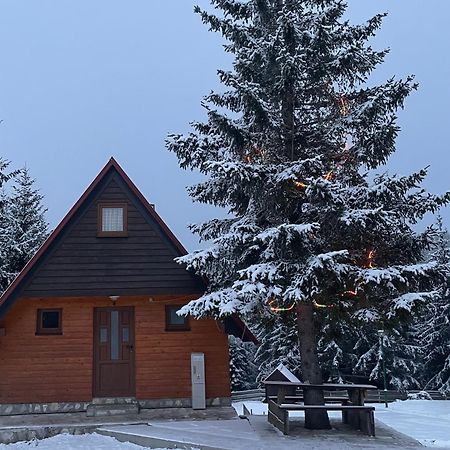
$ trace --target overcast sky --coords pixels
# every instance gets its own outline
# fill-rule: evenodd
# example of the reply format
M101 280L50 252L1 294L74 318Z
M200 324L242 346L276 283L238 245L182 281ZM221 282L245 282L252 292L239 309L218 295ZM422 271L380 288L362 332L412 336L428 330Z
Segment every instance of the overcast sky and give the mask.
M176 158L165 150L164 140L168 132L188 131L188 122L203 117L200 101L202 96L217 86L216 68L229 66L230 58L224 54L219 37L207 31L193 11L193 4L207 5L208 0L94 0L0 0L0 120L0 155L12 161L15 168L27 164L45 197L50 225L55 227L110 157L114 156L188 249L196 248L196 240L185 227L187 223L201 221L215 213L211 208L192 204L185 191L185 187L198 178L179 169ZM401 116L402 133L398 141L398 151L389 164L389 170L405 174L431 164L426 187L436 194L449 189L450 91L449 25L450 0L350 0L348 16L354 22L367 19L377 12L386 11L390 13L374 43L378 48L391 47L391 53L374 78L378 83L392 76L416 75L421 89L410 97ZM450 211L448 207L443 213L448 226L450 222Z

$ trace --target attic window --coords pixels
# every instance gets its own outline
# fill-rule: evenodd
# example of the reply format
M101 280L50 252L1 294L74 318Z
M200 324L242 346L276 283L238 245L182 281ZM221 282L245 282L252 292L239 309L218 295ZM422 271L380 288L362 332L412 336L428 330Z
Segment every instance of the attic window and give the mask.
M98 236L105 237L114 237L127 236L127 207L126 203L114 204L99 204L98 213Z

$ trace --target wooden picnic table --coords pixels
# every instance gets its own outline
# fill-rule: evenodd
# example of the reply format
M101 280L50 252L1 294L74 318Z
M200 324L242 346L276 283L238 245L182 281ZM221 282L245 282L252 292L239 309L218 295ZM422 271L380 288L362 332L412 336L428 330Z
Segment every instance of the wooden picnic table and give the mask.
M284 401L285 395L294 395L296 388L299 388L304 391L310 389L326 391L334 391L347 390L349 396L349 400L355 405L364 406L365 391L378 389L376 386L363 384L348 384L332 383L314 384L299 382L268 381L263 382L265 386L272 386L277 387L278 392L277 397L277 402Z
M305 392L310 389L319 390L327 392L347 390L350 405L343 400L340 407L328 405L326 403L332 401L332 397L325 397L325 405L320 408L330 410L341 410L344 422L355 428L365 430L369 434L374 435L374 425L369 423L373 420L373 408L369 407L364 408L364 401L367 390L376 390L377 386L362 384L347 384L331 383L315 384L299 382L273 381L265 381L266 397L269 405L278 417L283 422L282 426L285 430L289 430L288 421L288 410L312 409L306 405L302 407L298 406L298 401L303 401ZM268 395L269 390L276 393L276 401ZM303 390L303 396L296 395L296 390ZM371 412L371 418L366 414Z

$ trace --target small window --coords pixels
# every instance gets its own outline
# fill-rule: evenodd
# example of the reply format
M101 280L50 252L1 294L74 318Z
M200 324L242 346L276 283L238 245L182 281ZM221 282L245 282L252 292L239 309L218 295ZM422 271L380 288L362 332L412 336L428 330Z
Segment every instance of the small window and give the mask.
M105 237L110 237L127 236L127 206L125 202L120 204L99 204L98 211L98 236Z
M62 334L62 309L37 309L37 327L36 334L41 335L55 335Z
M190 329L189 321L188 317L184 316L178 316L177 311L184 305L177 305L175 306L166 306L165 312L166 316L166 331L189 331Z

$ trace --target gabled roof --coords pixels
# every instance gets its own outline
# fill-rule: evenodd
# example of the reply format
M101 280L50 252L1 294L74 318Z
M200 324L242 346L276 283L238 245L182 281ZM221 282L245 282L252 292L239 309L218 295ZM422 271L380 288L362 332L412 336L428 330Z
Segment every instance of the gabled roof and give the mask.
M17 293L20 295L19 291L26 277L30 272L39 263L43 256L55 241L72 219L86 201L90 195L111 170L115 170L116 172L126 184L129 189L134 193L147 212L161 228L170 241L177 250L180 256L188 253L184 247L145 198L114 158L111 158L83 194L66 215L56 228L50 235L30 261L26 265L16 278L3 294L0 298L0 318L4 309L5 305L8 306L9 300Z
M158 226L165 237L173 247L179 256L184 255L188 252L167 226L155 210L149 203L114 158L111 158L94 180L52 233L33 257L27 264L0 298L0 319L19 297L20 297L25 286L36 270L42 263L64 231L76 218L77 214L82 208L102 181L113 171L132 193L148 215ZM236 315L232 320L234 325L238 330L242 330L243 334L245 340L256 341L255 337L248 331L242 321ZM199 287L199 291L205 290L206 285L196 276L196 282Z
M279 381L298 382L296 383L301 382L284 364L280 363L263 381Z

